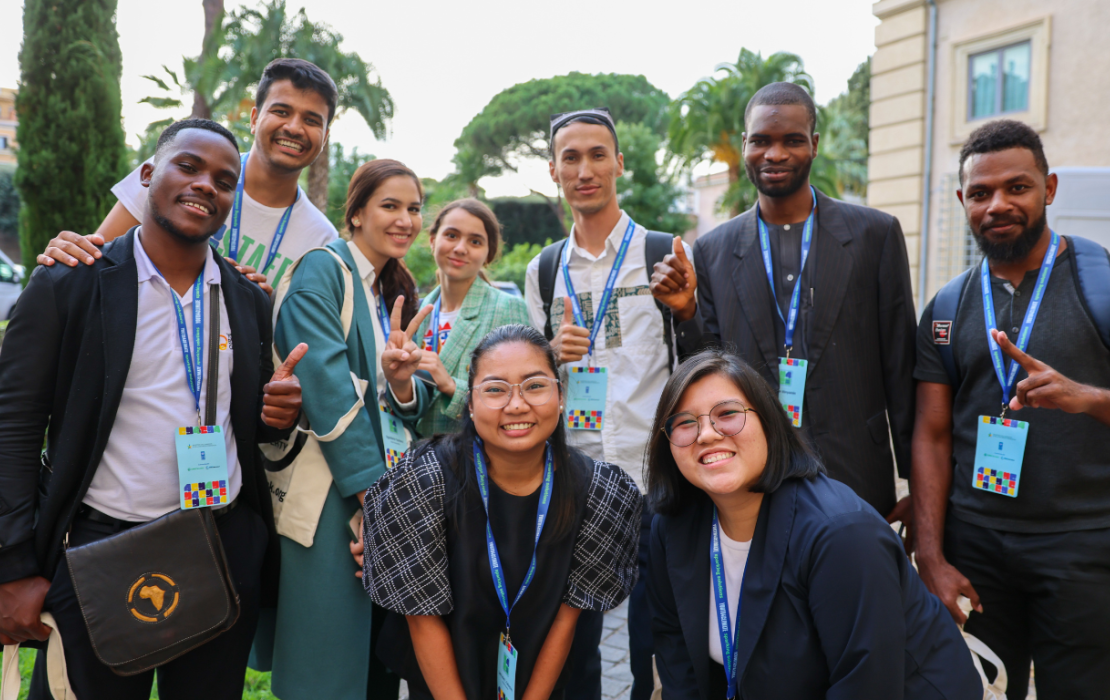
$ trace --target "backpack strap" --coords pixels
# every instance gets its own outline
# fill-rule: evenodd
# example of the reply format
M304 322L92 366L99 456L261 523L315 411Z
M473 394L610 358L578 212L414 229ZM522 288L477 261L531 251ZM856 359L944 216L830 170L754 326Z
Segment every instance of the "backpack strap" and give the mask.
M538 281L545 319L544 334L549 342L554 336L551 319L551 308L553 300L555 284L563 251L568 239L565 238L545 246L540 254L538 268Z
M1068 236L1067 241L1072 246L1079 295L1105 346L1110 347L1110 260L1105 249L1099 244L1091 240L1075 236Z
M646 273L649 285L654 269L654 265L663 261L665 257L673 251L674 238L672 234L653 231L646 231L645 252ZM664 338L668 353L669 367L673 370L675 366L675 356L673 324L673 316L670 308L656 299L655 303L663 318Z
M952 343L958 309L964 288L976 267L972 267L951 280L938 292L934 300L932 314L932 336L954 393L959 380Z

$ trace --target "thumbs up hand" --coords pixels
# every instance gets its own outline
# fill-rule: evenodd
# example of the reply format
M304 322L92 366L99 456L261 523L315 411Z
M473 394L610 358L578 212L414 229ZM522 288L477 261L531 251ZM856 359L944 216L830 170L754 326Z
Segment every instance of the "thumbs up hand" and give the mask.
M291 428L295 425L301 410L302 396L301 387L298 379L293 373L295 367L308 351L308 344L300 343L290 353L284 362L274 373L270 381L264 387L262 419L268 426L282 430Z
M673 253L667 255L662 262L655 264L650 283L650 289L654 298L670 308L676 321L683 322L693 318L697 308L696 296L697 278L693 265L687 257L681 237L675 236L673 246Z
M564 311L562 321L552 341L552 346L558 362L562 364L580 361L589 351L589 339L590 331L575 324L571 297L564 297Z

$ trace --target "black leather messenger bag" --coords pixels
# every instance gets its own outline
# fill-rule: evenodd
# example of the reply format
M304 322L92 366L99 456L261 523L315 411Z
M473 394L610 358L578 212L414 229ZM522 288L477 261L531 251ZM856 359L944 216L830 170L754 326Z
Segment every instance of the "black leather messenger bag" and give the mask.
M71 577L96 657L122 677L138 674L166 663L206 643L232 627L239 616L239 599L232 581L211 508L177 510L155 520L92 543L65 551ZM209 374L205 425L216 423L216 393L211 387L218 387L219 291L213 284L210 295Z

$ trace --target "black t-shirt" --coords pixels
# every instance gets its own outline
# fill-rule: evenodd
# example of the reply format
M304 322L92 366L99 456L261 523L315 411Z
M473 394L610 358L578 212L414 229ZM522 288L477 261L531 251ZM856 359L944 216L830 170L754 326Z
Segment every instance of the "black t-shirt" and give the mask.
M1110 527L1110 427L1086 415L1067 414L1061 410L1026 408L1005 416L1030 423L1017 498L1012 498L971 488L979 415L999 416L1003 392L994 370L987 341L979 271L976 266L963 292L950 340L960 382L953 391L953 480L949 509L956 518L980 526L1011 532L1057 532ZM1110 389L1110 354L1082 304L1077 286L1074 256L1070 247L1057 257L1031 334L1027 352L1074 381ZM997 327L1016 340L1040 270L1028 271L1017 290L1000 277L991 279ZM933 299L924 310L918 329L915 380L950 384L932 335ZM1019 368L1015 384L1029 375Z

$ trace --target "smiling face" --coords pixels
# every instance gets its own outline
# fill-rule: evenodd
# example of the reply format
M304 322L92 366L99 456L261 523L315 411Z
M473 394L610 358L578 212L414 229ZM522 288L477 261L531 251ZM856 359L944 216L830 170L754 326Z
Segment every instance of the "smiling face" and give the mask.
M251 116L251 131L255 138L254 152L260 153L263 159L273 167L289 172L302 170L313 162L320 154L326 143L328 132L327 125L328 105L323 96L312 90L300 90L289 79L273 82L263 104L252 109Z
M459 206L445 213L438 231L431 241L435 261L440 273L452 280L461 282L473 280L487 261L489 253L489 245L487 231L481 219Z
M1025 148L1012 148L1001 151L971 155L964 162L961 169L963 184L957 194L964 205L969 225L982 251L994 261L1013 262L1025 258L1041 239L1047 227L1046 207L1053 202L1058 177L1052 173L1046 178L1038 167L1033 152Z
M768 455L768 447L761 420L755 412L747 412L743 429L734 436L722 436L713 429L707 416L700 417L698 438L691 445L684 447L670 446L672 455L681 473L691 485L707 493L724 496L747 490L758 481L766 466ZM709 414L714 407L726 401L736 401L746 406L752 406L746 396L728 377L721 374L711 374L691 383L676 406L675 413L689 413L695 416Z
M238 151L223 135L203 129L190 128L179 131L170 143L165 144L153 163L144 164L140 172L140 181L149 188L147 214L157 225L175 237L190 242L203 242L219 230L231 208L240 166Z
M350 217L360 223L357 227L352 224L352 239L379 271L387 258L403 258L411 246L422 226L422 200L420 191L415 180L407 175L397 175L386 179L372 192L367 202Z
M743 155L747 176L762 194L769 197L782 197L792 194L807 184L812 163L817 151L819 134L813 133L807 106L797 104L781 105L757 105L751 109L743 138Z
M476 431L483 441L488 453L518 453L541 449L557 428L560 418L562 399L561 389L552 393L550 399L538 406L533 406L524 400L518 387L512 387L512 396L507 405L499 409L488 408L473 392L468 400ZM538 378L557 379L544 352L527 342L506 342L494 347L480 357L474 372L475 392L479 384L493 380L500 380L513 384L524 384L527 392L527 380Z
M616 195L616 181L623 173L623 155L615 152L615 139L606 126L581 122L574 122L563 127L556 132L553 146L554 160L549 162L549 168L552 179L561 186L568 204L575 210L587 215L599 212L614 203Z

